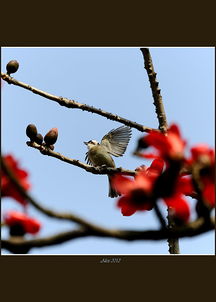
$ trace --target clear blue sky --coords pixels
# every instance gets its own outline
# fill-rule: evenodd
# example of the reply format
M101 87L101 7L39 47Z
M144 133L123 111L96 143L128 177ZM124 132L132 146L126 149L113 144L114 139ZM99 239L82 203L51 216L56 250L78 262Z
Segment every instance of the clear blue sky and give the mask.
M108 188L107 177L88 173L79 168L41 154L36 150L26 146L27 138L25 132L26 126L33 122L44 136L53 127L59 128L59 137L54 150L72 158L84 161L86 150L83 141L93 139L100 140L103 135L120 124L97 115L75 109L68 109L23 89L3 82L2 90L2 153L12 153L20 160L21 166L29 171L32 185L31 194L40 203L57 211L71 212L92 222L105 227L125 229L156 229L159 225L153 211L137 213L129 217L122 216L116 205L116 200L107 197ZM19 60L20 68L13 78L58 96L62 96L109 111L147 126L154 127L158 126L150 88L141 53L139 48L2 48L2 69L3 73L8 61L14 59ZM184 136L190 145L202 142L214 147L214 48L150 48L163 99L168 121L178 123ZM31 250L31 254L140 254L148 255L168 254L167 241L145 241L129 242L112 239L91 237L74 240L58 245ZM214 231L196 237L180 239L181 254L214 254ZM75 224L48 218L30 206L29 213L44 224L39 236L46 236L71 229ZM137 140L142 134L134 128L133 135L125 155L120 158L114 158L117 166L133 169L142 164L151 163L132 156ZM2 212L11 209L21 209L21 206L9 198L5 198L2 204ZM7 236L7 231L3 228L2 237ZM190 205L194 207L194 201L190 199Z

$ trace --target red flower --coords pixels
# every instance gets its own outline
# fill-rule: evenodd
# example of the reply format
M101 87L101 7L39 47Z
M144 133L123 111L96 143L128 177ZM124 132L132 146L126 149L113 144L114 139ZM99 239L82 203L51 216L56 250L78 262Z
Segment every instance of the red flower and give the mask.
M184 222L188 222L190 215L190 208L187 202L180 193L170 198L164 198L164 201L167 206L170 207L171 211L172 216L173 215L176 220L176 217L179 221Z
M113 177L112 185L123 195L118 201L117 205L121 210L122 214L125 216L129 216L133 214L137 211L151 210L154 206L157 199L162 198L167 206L172 210L172 214L180 221L187 222L189 218L190 214L190 209L188 204L186 200L184 199L183 194L190 194L193 192L193 188L191 178L187 177L178 177L175 183L172 195L168 197L164 197L165 186L170 186L170 183L164 183L161 178L164 166L164 161L158 158L154 160L149 168L143 166L137 169L137 174L133 180L121 175L117 175ZM159 184L161 179L163 184Z
M194 188L193 186L191 177L186 176L178 176L176 183L174 187L173 193L171 196L167 197L163 197L163 200L166 205L171 209L171 213L172 215L175 219L177 218L179 222L188 222L188 221L190 217L190 209L189 205L184 196L184 195L188 195L190 196L194 192Z
M210 208L214 208L215 206L215 184L210 182L208 183L206 183L203 189L202 193L203 199L210 207Z
M192 156L188 161L192 168L192 172L197 166L199 170L199 176L201 187L201 192L203 200L211 209L215 206L215 154L214 149L211 148L207 145L203 144L199 144L191 148L191 154Z
M20 169L18 162L18 161L15 160L13 156L9 154L10 155L3 156L3 158L6 164L11 171L18 180L20 184L25 190L29 190L30 186L29 182L28 181L28 175L27 171ZM19 193L14 185L5 173L2 170L1 185L1 189L2 197L6 196L14 198L16 200L23 205L26 205L27 203L24 197Z
M133 180L121 175L115 175L112 180L112 184L115 189L119 192L124 195L119 200L117 205L121 210L122 214L125 216L129 216L133 214L137 211L150 210L153 208L155 200L153 197L152 190L155 182L158 176L162 173L163 167L163 161L159 159L154 160L149 168L143 167L137 174Z
M196 145L191 148L192 160L193 161L201 160L204 159L208 160L211 164L214 164L215 160L215 154L214 149L210 148L209 147L208 145L204 144L198 144L200 145Z
M175 191L177 194L192 195L194 191L194 187L193 186L191 177L185 176L179 176L177 180L176 187L175 186Z
M155 158L160 157L166 160L169 159L173 159L175 160L182 159L184 155L184 150L186 143L186 141L182 139L179 128L176 124L172 124L168 130L166 134L164 134L158 131L152 131L143 138L143 145L147 146L151 146L155 148L157 151L156 153L142 154L143 157L148 158Z
M8 226L12 227L16 225L19 225L24 229L25 233L35 234L38 233L41 227L41 223L38 220L34 219L23 213L15 211L9 211L5 216L5 222Z

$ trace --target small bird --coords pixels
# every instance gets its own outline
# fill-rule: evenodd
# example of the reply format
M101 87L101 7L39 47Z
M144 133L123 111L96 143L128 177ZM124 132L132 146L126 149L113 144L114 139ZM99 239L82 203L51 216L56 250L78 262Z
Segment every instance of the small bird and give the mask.
M87 162L87 164L90 164L96 167L103 166L115 168L115 164L113 159L111 155L118 157L123 155L126 149L128 144L131 137L131 128L127 126L121 126L116 129L113 129L105 135L102 139L100 143L95 140L91 140L87 142L84 142L88 148L85 159ZM116 197L120 195L113 187L112 189L111 182L112 176L108 174L109 184L109 192L108 196L112 198Z

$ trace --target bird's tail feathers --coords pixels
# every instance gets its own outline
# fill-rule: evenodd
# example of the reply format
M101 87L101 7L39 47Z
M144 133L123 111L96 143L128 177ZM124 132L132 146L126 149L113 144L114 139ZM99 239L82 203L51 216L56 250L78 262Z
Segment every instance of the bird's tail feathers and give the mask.
M109 182L109 192L108 196L112 198L114 198L120 196L121 194L115 190L112 186L111 180L112 178L112 176L108 176Z

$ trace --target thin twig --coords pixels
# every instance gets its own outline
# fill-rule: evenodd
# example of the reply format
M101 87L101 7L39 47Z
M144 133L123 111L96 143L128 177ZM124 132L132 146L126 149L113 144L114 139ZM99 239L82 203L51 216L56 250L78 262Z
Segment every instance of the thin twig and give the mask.
M124 118L112 113L107 112L101 109L99 109L89 105L80 103L74 100L71 100L66 98L53 95L46 92L33 87L25 83L18 81L15 79L4 73L1 73L1 78L10 84L12 84L23 88L29 90L35 94L37 94L45 98L53 101L58 103L59 105L64 106L68 108L79 109L85 111L86 111L100 115L105 117L108 119L118 122L136 129L142 132L148 132L152 130L157 130L137 123Z
M156 214L158 219L160 222L162 228L166 228L166 223L164 218L159 208L157 203L155 203L154 208Z
M149 49L147 48L140 48L144 58L144 66L147 72L149 79L153 97L156 112L159 123L159 130L165 133L168 127L167 122L166 116L163 103L161 94L160 93L159 84L157 80L156 81L156 76L157 74L155 73L153 64Z
M200 218L195 221L181 227L176 227L172 229L151 230L141 231L121 230L105 229L97 228L99 229L82 228L65 232L60 233L52 236L27 240L19 238L12 238L8 240L2 239L1 243L3 249L6 249L12 252L18 252L26 249L27 253L31 248L38 247L49 246L61 243L78 238L90 236L103 237L119 239L128 241L143 240L155 240L155 241L178 237L178 238L185 237L193 237L211 230L215 229L215 220L216 219L212 218L207 225L203 218Z
M111 174L120 173L126 175L135 176L136 172L137 171L124 169L120 167L118 168L98 167L94 167L81 162L78 160L69 158L59 153L53 151L41 145L36 144L38 143L28 141L28 142L25 143L30 147L34 148L40 151L43 155L47 155L58 159L81 168L87 171L88 172L95 174L102 174L102 175L106 174L111 175Z

